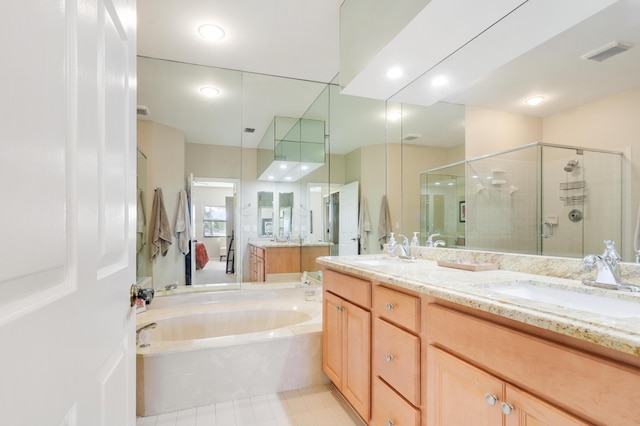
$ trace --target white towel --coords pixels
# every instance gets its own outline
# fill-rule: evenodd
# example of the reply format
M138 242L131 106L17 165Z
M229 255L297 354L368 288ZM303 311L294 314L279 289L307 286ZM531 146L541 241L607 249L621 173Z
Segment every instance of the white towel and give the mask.
M189 208L186 195L186 191L180 190L179 194L178 209L176 217L175 227L174 228L180 251L186 256L189 252L189 243L191 231L190 230L190 221Z
M162 189L157 187L154 194L150 227L152 244L150 252L150 257L152 261L161 253L163 257L167 254L169 247L172 243L172 238L168 219L164 205Z
M360 204L359 227L360 246L362 250L366 250L368 242L368 235L371 231L371 224L366 198L362 196Z

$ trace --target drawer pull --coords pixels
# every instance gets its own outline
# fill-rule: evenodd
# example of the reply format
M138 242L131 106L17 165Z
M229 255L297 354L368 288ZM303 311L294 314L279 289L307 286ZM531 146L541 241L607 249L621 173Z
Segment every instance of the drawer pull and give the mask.
M385 358L387 362L391 362L394 358L393 355L389 354L387 354Z
M485 397L485 401L486 401L488 405L493 406L499 401L499 399L496 395L490 394L486 394Z
M394 304L388 303L386 305L386 310L390 311L395 308Z
M344 310L345 309L341 306L336 306L336 310L340 312L343 312Z
M395 422L391 420L387 420L386 425L387 426L394 426Z
M500 406L502 411L505 415L509 415L515 411L515 409L513 405L505 402L501 402Z

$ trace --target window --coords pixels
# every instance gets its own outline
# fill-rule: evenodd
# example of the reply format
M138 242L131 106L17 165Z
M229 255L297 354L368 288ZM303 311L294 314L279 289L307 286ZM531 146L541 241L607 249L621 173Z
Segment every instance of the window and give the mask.
M203 205L203 237L215 237L226 236L226 211L225 207L211 206Z

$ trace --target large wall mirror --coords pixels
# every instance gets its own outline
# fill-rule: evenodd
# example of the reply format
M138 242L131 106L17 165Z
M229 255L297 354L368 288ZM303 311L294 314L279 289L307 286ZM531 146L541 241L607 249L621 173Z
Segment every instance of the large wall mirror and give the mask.
M252 241L274 239L264 231L260 194L273 193L273 234L286 231L277 224L281 214L290 218L287 229L291 243L323 246L331 254L340 254L339 224L360 236L359 253L381 253L387 229L409 236L419 230L422 245L433 230L427 219L425 201L419 173L536 142L601 150L614 150L623 154L621 177L621 208L599 214L604 220L619 220L622 232L618 246L627 262L634 259L632 243L634 210L640 198L636 193L638 158L632 149L640 138L637 116L640 102L640 24L634 19L640 12L635 1L618 1L588 16L529 50L489 69L460 89L435 98L423 96L429 76L449 64L448 60L385 100L343 95L337 79L331 85L141 57L138 61L138 103L148 107L149 116L139 117L139 146L147 159L145 204L150 207L154 188L162 186L170 218L176 210L178 190L188 190L190 175L237 182L233 198L234 272L230 276L238 282L250 279L249 245ZM300 173L289 181L261 179L258 145L276 116L322 123L323 165L306 174ZM184 257L172 248L167 258L146 265L146 276L153 276L156 287L177 282L183 284L188 273ZM456 192L456 204L440 204L442 213L456 215L451 221L440 220L448 247L463 246L465 239L460 214L462 201L467 222L471 220L470 204ZM615 40L625 41L634 47L601 62L582 59L582 55ZM542 214L558 220L556 230L569 227L564 204L555 211ZM450 57L453 71L458 60L490 33L486 33ZM524 196L523 185L492 185L493 190L514 191L510 196ZM384 230L379 227L383 198L388 203L391 219ZM278 211L279 193L293 194L289 212ZM525 99L535 94L545 95L547 101L533 108L524 103ZM584 206L584 215L596 216L597 200L591 199ZM547 168L560 179L572 178L561 166ZM206 97L199 91L204 85L218 89L217 96ZM356 206L365 213L363 222L349 205L355 194ZM477 247L503 251L515 251L509 247ZM562 196L558 181L554 203ZM584 179L595 187L602 179ZM349 184L358 183L358 190L349 192ZM219 261L219 253L209 254L214 259ZM465 181L467 193L472 185Z

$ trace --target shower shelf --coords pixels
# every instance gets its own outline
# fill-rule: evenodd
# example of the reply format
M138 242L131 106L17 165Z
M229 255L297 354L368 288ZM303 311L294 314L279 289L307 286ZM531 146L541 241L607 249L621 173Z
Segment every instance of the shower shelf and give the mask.
M560 190L568 190L581 189L585 188L587 182L583 181L576 181L574 182L562 182L559 184L560 188Z
M562 196L561 195L560 200L564 202L568 205L579 204L583 203L585 201L586 197L585 195L577 195L575 196Z

